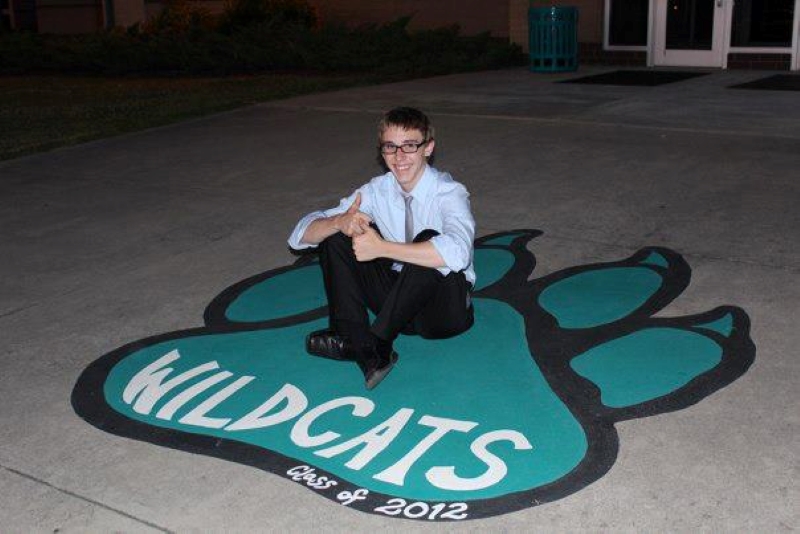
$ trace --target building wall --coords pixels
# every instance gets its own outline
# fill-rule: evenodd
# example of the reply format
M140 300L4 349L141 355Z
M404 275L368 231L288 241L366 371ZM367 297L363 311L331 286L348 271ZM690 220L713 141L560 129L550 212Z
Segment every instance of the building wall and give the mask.
M791 53L729 53L727 66L731 69L776 70L791 70Z
M309 0L310 4L317 8L319 14L324 21L338 21L354 26L392 21L408 15L413 15L410 24L411 29L425 29L458 24L464 34L475 34L487 31L498 37L508 37L509 33L508 23L509 17L508 2L493 0L472 0L468 2L452 0L385 0L380 2L364 0Z
M223 12L225 8L225 2L221 0L192 0L190 5L205 10L212 14L219 14ZM168 2L168 0L144 0L144 21L160 13L161 11Z
M579 9L579 20L578 29L579 41L585 43L603 43L604 11L604 0L573 0L566 4L573 5Z
M498 37L509 37L509 15L508 2L493 0L473 0L469 2L461 2L454 0L388 0L381 2L365 0L307 0L317 10L323 20L342 22L351 26L385 23L406 16L411 16L410 29L423 29L458 25L463 33L469 35L488 31ZM83 33L96 31L104 27L103 0L36 0L39 17L40 31L47 33ZM166 0L113 0L114 11L112 19L116 26L126 27L142 21L158 13L166 5ZM214 13L220 13L225 7L225 0L193 0L191 4L203 7Z
M36 8L35 0L0 0L0 29L11 29L33 31L37 31Z
M116 26L128 27L144 20L145 14L145 6L143 0L113 0L113 6L114 12L113 21Z
M525 53L529 52L528 30L528 11L530 0L509 0L509 19L508 23L509 31L509 40L513 43L519 44Z
M380 2L365 0L306 0L316 9L323 21L339 22L352 26L386 23L407 16L412 16L409 26L412 29L427 29L454 25L458 25L463 33L469 35L488 31L497 37L509 37L509 14L508 3L495 0L473 0L469 2L460 2L453 0L391 0ZM144 19L148 18L158 13L168 0L114 0L116 5L122 2L144 4ZM225 0L192 0L192 4L206 9L213 13L223 12L225 5ZM129 25L133 22L121 23L117 18L117 25Z
M50 33L73 34L94 32L103 27L103 9L100 0L37 0L36 9L37 25L39 33Z

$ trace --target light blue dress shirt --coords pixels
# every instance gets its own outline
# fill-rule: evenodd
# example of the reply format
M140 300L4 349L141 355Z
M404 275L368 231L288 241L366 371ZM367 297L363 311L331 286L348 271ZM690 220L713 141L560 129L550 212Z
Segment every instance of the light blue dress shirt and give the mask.
M415 199L411 202L415 235L425 229L434 229L440 234L430 240L447 265L438 269L443 275L464 270L465 278L474 286L476 278L473 262L473 245L475 234L475 222L471 211L468 192L463 185L455 181L449 173L441 172L427 165L422 176L410 194ZM314 246L301 241L309 225L315 220L344 213L353 203L357 193L361 193L360 211L368 215L378 227L384 239L395 242L405 242L405 206L402 190L392 173L388 172L373 179L342 200L336 208L312 212L301 219L288 239L289 247L298 250Z

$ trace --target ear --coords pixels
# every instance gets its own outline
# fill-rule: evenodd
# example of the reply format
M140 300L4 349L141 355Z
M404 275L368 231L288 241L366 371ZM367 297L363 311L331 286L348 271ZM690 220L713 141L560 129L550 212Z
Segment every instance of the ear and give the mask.
M424 154L425 158L430 157L434 150L435 146L435 141L436 140L432 139L425 145Z

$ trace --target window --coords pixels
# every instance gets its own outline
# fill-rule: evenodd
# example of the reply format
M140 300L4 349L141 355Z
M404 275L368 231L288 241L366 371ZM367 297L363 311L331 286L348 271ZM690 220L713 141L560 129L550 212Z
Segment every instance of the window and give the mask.
M713 46L713 36L715 3L709 0L669 0L667 7L666 48L673 50L711 50Z
M734 5L731 46L736 47L790 47L792 42L792 28L794 13L794 0L736 0Z
M0 31L5 30L11 29L11 11L10 0L0 0Z
M609 16L608 42L609 46L647 46L649 0L608 0Z

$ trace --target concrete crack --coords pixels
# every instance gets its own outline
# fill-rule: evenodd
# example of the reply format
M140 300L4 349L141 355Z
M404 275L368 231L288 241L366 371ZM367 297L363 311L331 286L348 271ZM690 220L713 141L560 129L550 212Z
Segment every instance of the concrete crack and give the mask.
M164 533L171 533L175 532L165 528L149 521L140 518L87 497L81 495L71 491L54 485L46 481L31 475L22 472L16 469L0 464L0 468L21 477L43 485L64 494L94 505L137 522Z

